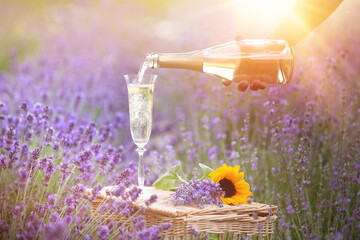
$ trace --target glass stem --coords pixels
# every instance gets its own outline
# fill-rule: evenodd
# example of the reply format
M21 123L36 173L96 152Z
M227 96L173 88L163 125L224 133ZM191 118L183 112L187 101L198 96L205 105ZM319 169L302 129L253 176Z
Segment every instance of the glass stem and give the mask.
M138 174L138 184L140 188L144 187L145 174L143 158L143 155L146 150L144 147L140 147L135 151L137 151L139 155L139 159Z

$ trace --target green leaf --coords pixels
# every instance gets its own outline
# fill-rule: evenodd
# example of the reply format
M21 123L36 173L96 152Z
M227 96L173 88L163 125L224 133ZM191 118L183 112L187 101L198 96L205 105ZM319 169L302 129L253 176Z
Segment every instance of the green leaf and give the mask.
M180 170L181 168L181 164L179 164L172 167L162 176L152 185L157 189L166 190L174 189L179 183L179 182L183 181L181 177L177 174Z
M208 178L210 173L214 170L213 169L201 163L199 163L199 165L201 168L203 172L203 176L199 179L201 180L205 178Z
M181 168L181 164L178 164L174 166L169 169L168 172L172 172L176 173L180 171Z
M156 181L153 185L156 189L167 190L173 189L175 186L177 182L177 179L170 177L165 174Z

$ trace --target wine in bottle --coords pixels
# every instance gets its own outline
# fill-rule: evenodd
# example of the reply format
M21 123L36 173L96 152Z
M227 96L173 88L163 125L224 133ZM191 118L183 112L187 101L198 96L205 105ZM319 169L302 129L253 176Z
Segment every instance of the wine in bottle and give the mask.
M258 80L268 84L286 84L291 78L293 70L294 58L292 47L286 41L282 40L247 39L245 40L235 41L204 49L185 53L156 53L148 54L144 65L140 71L145 72L146 68L173 68L193 70L236 82L244 80L251 82Z

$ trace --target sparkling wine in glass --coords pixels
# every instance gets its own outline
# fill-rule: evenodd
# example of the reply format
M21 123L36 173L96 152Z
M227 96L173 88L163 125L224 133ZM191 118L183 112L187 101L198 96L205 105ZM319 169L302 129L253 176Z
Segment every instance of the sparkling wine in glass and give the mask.
M154 86L157 75L145 74L140 75L134 74L124 75L127 84L129 104L129 111L130 125L131 135L134 142L137 146L137 151L139 155L138 178L138 185L143 188L144 184L145 176L143 157L144 152L146 151L145 146L148 142L150 138L151 132L152 123L153 101L153 96Z

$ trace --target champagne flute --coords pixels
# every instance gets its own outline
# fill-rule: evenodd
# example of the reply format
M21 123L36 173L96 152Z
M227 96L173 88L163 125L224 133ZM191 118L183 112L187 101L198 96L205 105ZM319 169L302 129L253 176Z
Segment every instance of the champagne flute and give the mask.
M153 96L154 86L157 75L145 74L142 76L135 74L130 74L128 75L124 75L127 85L129 104L129 111L130 125L131 135L134 142L137 146L136 150L139 154L138 177L138 185L143 189L144 185L145 175L143 157L144 152L146 151L145 146L148 142L150 138L151 132L152 123L153 101Z

